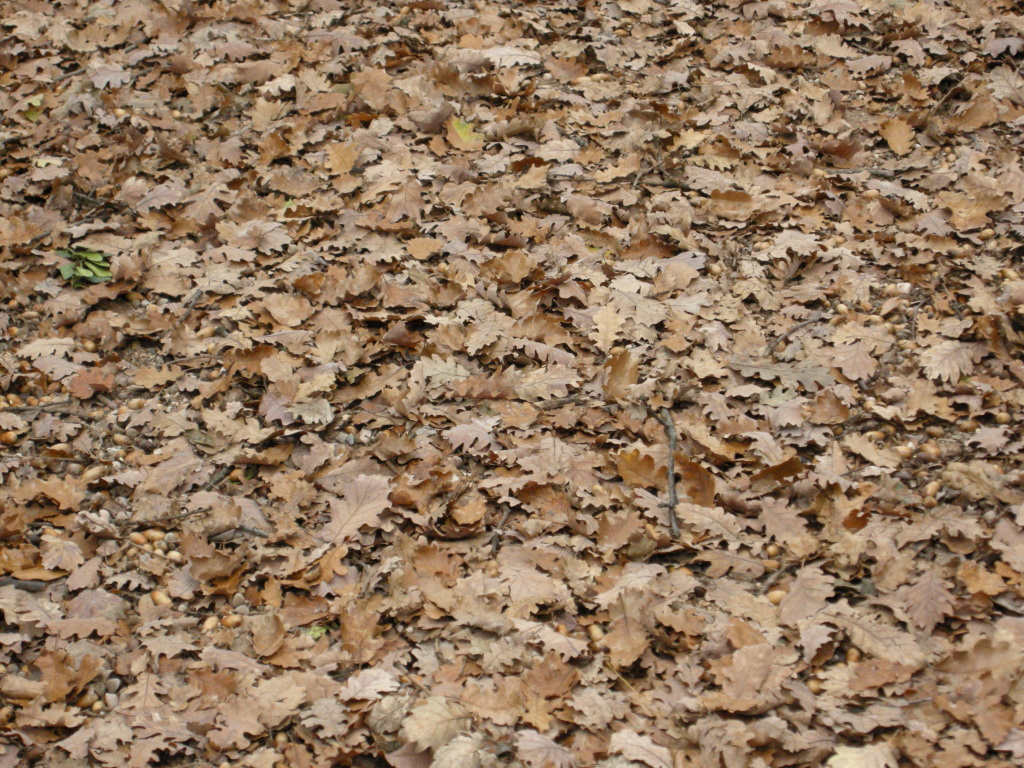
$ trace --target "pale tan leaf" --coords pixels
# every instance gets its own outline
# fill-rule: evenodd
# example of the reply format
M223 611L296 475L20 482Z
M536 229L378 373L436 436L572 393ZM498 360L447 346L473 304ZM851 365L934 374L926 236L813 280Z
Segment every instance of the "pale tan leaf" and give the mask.
M886 121L882 126L879 133L886 141L893 152L900 156L908 154L912 150L914 145L915 133L913 129L906 121L897 118Z
M558 744L549 738L532 729L527 729L517 733L516 738L517 754L522 761L532 768L573 768L576 764L575 756L565 747Z
M927 633L931 633L937 624L953 613L955 603L953 595L947 588L941 576L935 568L929 568L912 585L900 590L906 612L915 626Z
M873 615L866 612L859 607L853 608L843 601L826 610L823 614L825 620L835 625L844 631L851 642L863 651L884 659L919 667L928 658L928 654L914 637L885 622L881 615Z
M657 745L649 736L638 733L629 728L614 732L609 743L609 752L620 754L630 760L636 761L652 768L673 768L674 764L670 750L666 747Z
M326 543L335 544L343 543L354 536L362 526L376 526L380 524L380 514L390 507L389 495L390 485L388 478L377 475L360 475L343 487L341 497L330 499L331 518L329 522L317 535L320 540Z
M930 378L948 382L957 382L963 375L968 375L974 370L975 362L985 354L984 348L978 344L967 344L954 340L946 339L933 346L923 349L920 354L920 358L923 369Z
M827 762L828 768L898 768L898 756L896 750L891 746L882 742L862 747L839 746Z
M467 710L461 704L440 696L433 696L413 709L402 723L402 732L406 739L415 743L423 749L433 749L448 743L460 733L468 728L471 721Z
M822 610L834 593L833 578L824 573L818 565L810 565L800 570L779 606L780 612L780 620L785 624L794 626Z
M434 752L431 768L480 768L482 758L486 753L482 748L484 744L484 738L482 734L465 734L457 736L448 743L437 748Z
M590 333L590 338L594 340L596 346L604 353L608 353L614 344L625 321L611 305L604 305L594 316L596 329Z

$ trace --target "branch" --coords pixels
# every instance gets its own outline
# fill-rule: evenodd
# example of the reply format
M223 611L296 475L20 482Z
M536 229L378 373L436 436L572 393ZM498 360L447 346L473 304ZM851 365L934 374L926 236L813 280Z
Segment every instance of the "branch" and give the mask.
M680 534L680 529L676 510L678 503L674 457L677 445L677 434L672 416L669 408L662 408L658 417L665 429L668 439L668 499L665 505L669 513L670 533L672 538L678 541Z
M775 350L779 345L798 331L821 320L823 316L823 312L816 311L806 320L792 326L774 340L768 347L768 353L773 355Z
M31 592L41 592L45 590L46 586L46 582L39 580L25 580L13 577L0 577L0 586L13 586L24 591Z

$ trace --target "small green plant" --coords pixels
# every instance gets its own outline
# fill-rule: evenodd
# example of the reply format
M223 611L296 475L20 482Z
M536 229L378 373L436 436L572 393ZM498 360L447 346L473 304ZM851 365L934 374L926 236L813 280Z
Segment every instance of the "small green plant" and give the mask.
M316 625L302 628L301 631L313 640L316 640L328 633L330 629L326 624Z
M61 276L76 288L89 284L101 283L111 279L110 264L110 256L105 253L77 247L67 249L61 249L56 252L63 256L67 261L59 266Z

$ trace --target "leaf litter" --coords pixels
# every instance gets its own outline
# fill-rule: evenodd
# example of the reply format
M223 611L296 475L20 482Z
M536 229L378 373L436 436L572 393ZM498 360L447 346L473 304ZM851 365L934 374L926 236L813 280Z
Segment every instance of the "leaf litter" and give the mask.
M628 766L1010 766L1024 759L1024 493L1020 492L1022 395L1024 27L1013 2L571 2L51 3L0 1L0 255L7 299L0 309L0 766L148 765Z

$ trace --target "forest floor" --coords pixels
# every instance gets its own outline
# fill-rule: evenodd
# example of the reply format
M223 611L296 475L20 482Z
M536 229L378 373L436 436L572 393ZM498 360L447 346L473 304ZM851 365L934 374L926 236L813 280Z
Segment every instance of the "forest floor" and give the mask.
M0 1L0 628L0 768L104 766L666 768L961 768L1024 762L1024 280L1024 20L1009 0L457 2Z

